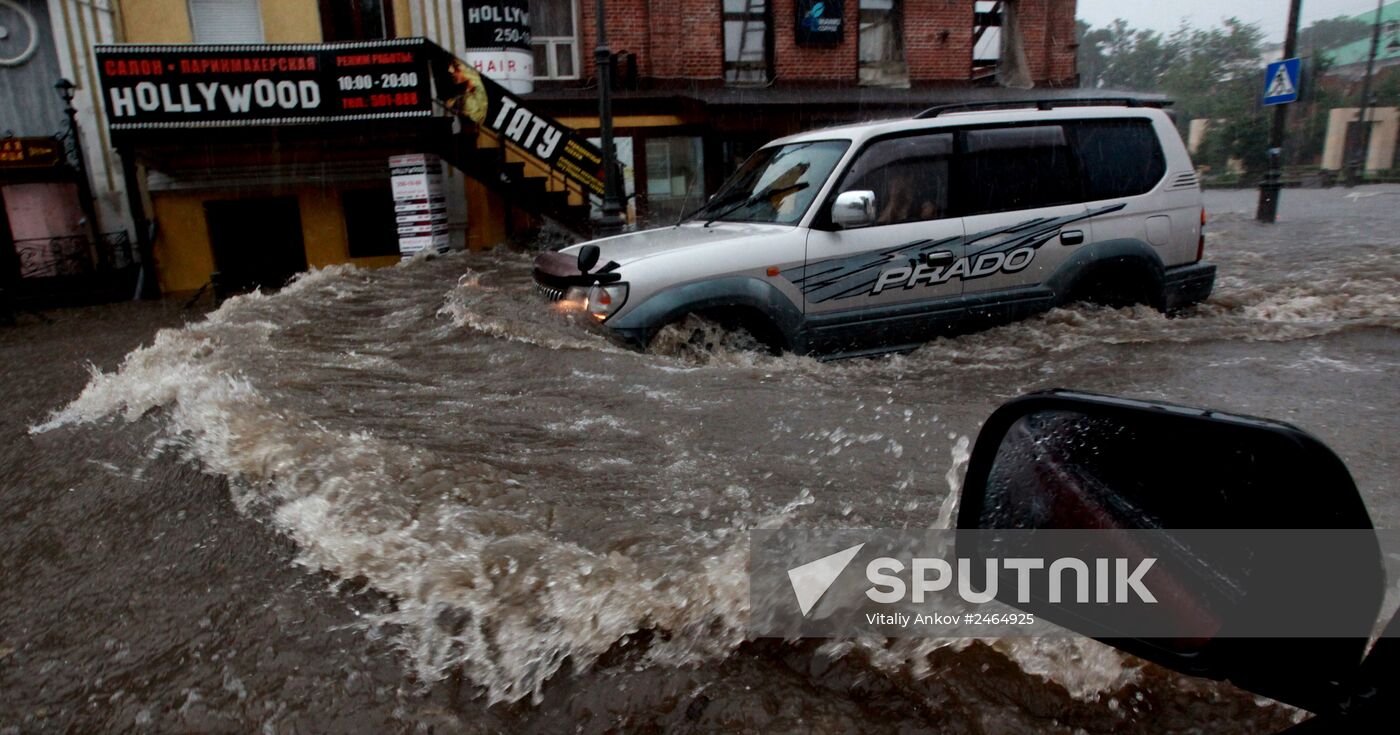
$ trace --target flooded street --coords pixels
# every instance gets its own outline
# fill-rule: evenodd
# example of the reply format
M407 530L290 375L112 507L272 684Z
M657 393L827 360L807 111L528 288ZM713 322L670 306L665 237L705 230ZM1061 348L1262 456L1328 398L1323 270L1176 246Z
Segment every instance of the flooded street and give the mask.
M0 730L386 731L437 728L453 731L612 729L1005 732L1267 732L1293 721L1295 712L1231 688L1163 672L1089 640L745 641L747 530L777 526L918 528L945 524L978 425L1000 402L1030 390L1061 387L1181 402L1286 420L1318 435L1348 463L1378 527L1400 528L1400 389L1400 186L1284 192L1280 225L1254 224L1255 191L1208 191L1207 257L1221 269L1213 298L1175 320L1148 309L1077 306L991 331L933 343L908 355L827 363L724 349L698 355L678 333L663 334L654 354L622 350L533 294L527 254L455 255L373 272L338 266L309 275L277 294L235 298L205 318L170 302L55 312L0 332L7 400L0 474L5 501L0 556Z

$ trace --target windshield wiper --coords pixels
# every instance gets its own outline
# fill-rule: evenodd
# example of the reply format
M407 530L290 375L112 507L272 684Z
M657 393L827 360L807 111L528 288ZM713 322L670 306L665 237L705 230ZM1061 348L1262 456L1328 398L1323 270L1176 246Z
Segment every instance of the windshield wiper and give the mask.
M810 186L809 182L800 182L776 188L770 186L736 203L709 217L704 226L709 227L712 223L737 210L747 206L751 206L764 199L773 197L783 194L787 194L802 190Z

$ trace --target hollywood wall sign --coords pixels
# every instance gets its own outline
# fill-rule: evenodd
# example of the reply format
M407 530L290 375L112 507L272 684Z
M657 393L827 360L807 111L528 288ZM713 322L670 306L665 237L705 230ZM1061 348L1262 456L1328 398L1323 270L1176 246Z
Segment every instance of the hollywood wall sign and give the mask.
M110 128L114 131L148 129L269 125L422 117L433 114L429 45L423 38L369 42L298 45L116 45L96 47L98 72Z

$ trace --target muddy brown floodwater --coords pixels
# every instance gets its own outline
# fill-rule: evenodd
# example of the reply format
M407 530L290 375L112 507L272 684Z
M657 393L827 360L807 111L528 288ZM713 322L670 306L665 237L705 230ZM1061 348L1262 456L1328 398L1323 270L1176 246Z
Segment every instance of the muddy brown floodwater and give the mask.
M1215 297L1180 319L1146 310L1075 306L992 331L933 343L909 355L828 363L726 350L696 355L672 337L649 355L619 349L532 295L526 254L457 255L374 272L337 267L308 275L277 294L235 298L210 315L183 311L177 302L117 305L26 316L0 336L6 403L0 430L0 731L128 729L222 731L678 731L1270 732L1302 716L1226 685L1181 678L1088 640L746 641L748 529L773 526L931 527L960 480L969 442L993 407L1025 391L1058 386L1183 402L1289 420L1319 435L1348 462L1378 527L1400 523L1396 437L1400 419L1400 187L1285 192L1282 223L1269 228L1250 222L1254 192L1209 192L1208 257L1221 266Z

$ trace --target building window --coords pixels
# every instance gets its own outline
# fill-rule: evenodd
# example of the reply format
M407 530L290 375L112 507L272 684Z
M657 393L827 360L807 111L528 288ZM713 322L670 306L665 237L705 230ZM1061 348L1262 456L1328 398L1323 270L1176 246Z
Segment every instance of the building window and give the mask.
M530 0L529 5L532 50L534 54L535 79L577 79L579 75L578 15L575 0Z
M859 80L862 85L896 87L908 87L909 83L902 28L902 8L899 0L859 0Z
M685 209L697 209L704 200L703 144L701 137L685 137L647 138L645 145L646 180L645 187L648 220L654 223L675 221Z
M1002 41L1003 3L999 1L979 0L974 3L973 54L973 77L977 78L994 75L1001 59Z
M374 40L393 38L394 32L393 3L385 0L319 0L323 37L324 42Z
M196 43L210 44L262 43L264 39L259 0L189 0L188 8L193 39Z
M765 84L771 77L772 40L767 0L723 0L724 63L725 82L739 84Z
M399 255L399 249L394 202L389 186L366 189L356 189L341 191L341 198L350 258L394 255Z

